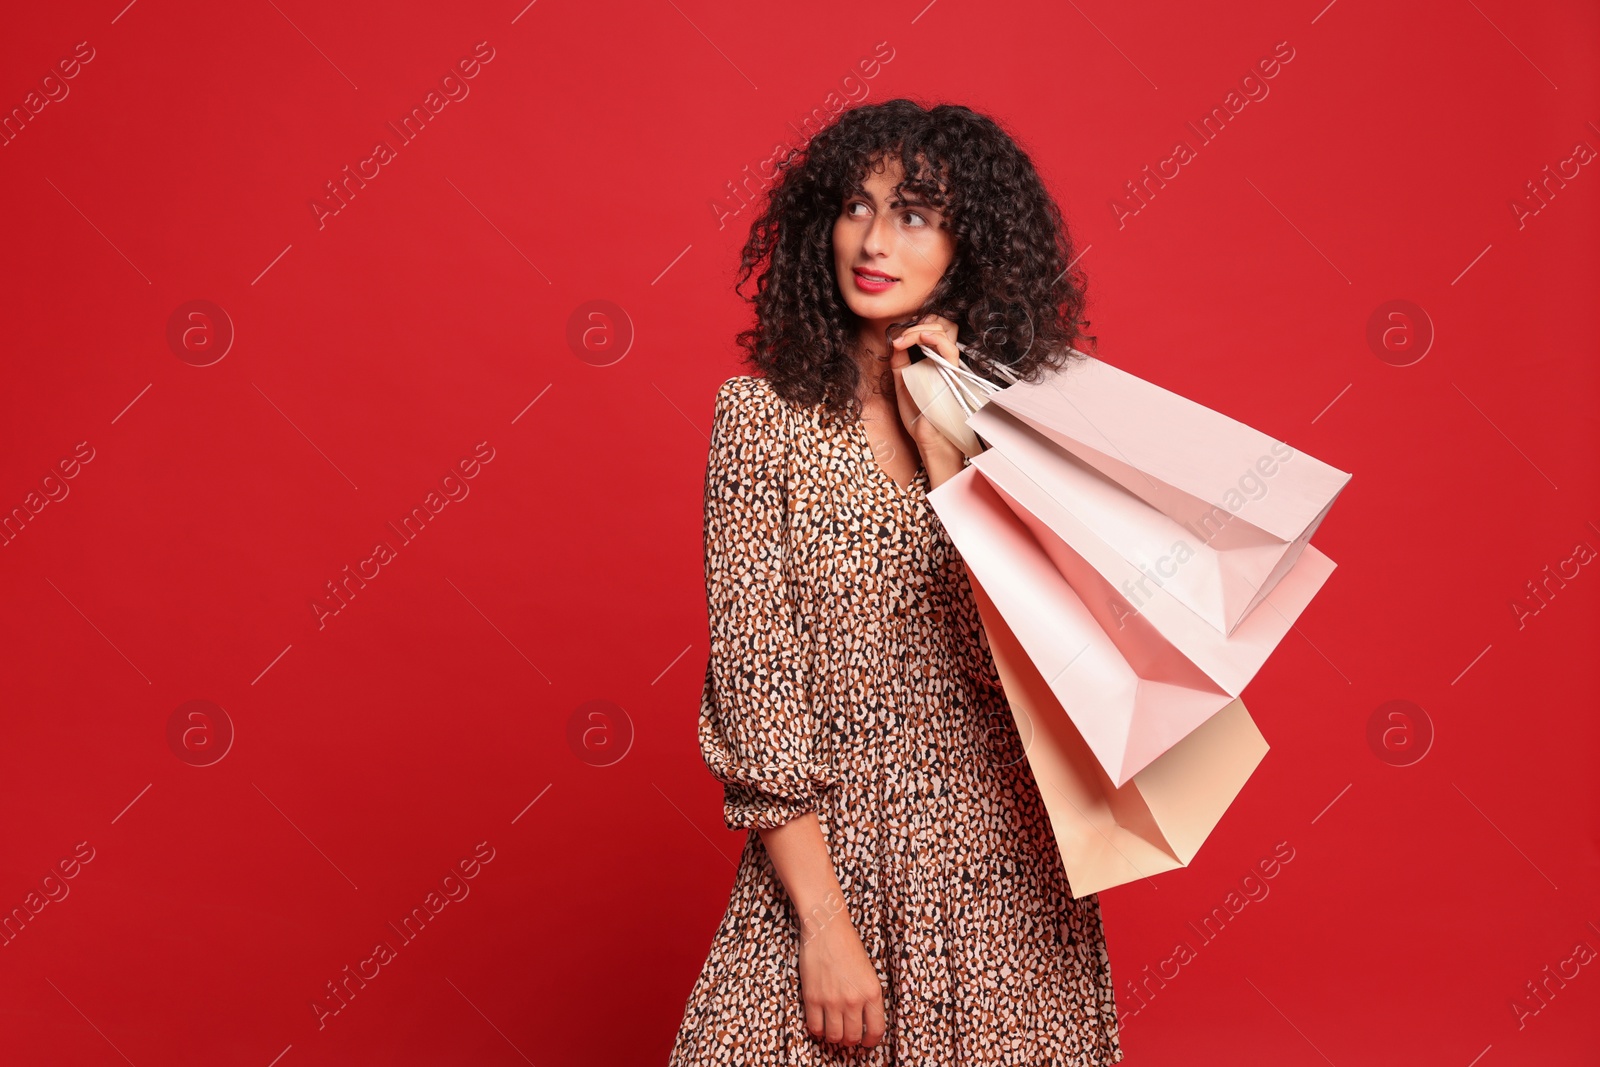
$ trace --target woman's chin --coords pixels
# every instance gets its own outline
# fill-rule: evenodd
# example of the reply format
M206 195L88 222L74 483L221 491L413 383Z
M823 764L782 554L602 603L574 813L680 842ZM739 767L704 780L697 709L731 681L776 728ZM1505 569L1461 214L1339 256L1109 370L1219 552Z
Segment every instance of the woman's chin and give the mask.
M881 300L868 297L863 299L856 294L846 300L847 305L857 318L865 322L873 322L887 324L909 318L915 313L918 305L907 305L904 300Z

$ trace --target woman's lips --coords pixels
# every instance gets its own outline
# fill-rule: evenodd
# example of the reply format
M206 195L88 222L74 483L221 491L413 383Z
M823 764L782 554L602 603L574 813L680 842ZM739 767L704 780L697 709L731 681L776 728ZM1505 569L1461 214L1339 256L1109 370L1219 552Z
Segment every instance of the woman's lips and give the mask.
M870 293L881 293L896 284L897 279L887 278L879 275L865 274L858 270L852 272L858 289Z

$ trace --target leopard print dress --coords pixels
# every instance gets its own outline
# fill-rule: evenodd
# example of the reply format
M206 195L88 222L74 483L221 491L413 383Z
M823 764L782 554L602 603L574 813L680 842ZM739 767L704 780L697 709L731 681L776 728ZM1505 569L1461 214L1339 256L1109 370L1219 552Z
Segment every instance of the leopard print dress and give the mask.
M779 397L764 378L734 377L717 391L704 501L705 562L711 645L698 724L700 752L723 791L725 825L754 831L815 810L853 923L883 984L887 1033L875 1048L834 1044L807 1032L798 969L799 920L757 832L748 832L727 908L688 1000L670 1058L671 1067L873 1065L1105 1066L1122 1060L1108 955L1097 897L1074 898L990 653L963 563L927 498L927 470L902 487L880 466L861 422L844 429Z

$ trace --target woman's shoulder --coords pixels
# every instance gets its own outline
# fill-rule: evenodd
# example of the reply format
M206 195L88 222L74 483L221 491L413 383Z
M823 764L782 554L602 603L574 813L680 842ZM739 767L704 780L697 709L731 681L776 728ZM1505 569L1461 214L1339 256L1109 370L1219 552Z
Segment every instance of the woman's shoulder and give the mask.
M785 423L789 405L783 402L767 378L745 375L730 377L721 384L716 393L715 405L718 418L727 418L761 427L778 427Z
M777 395L771 384L766 378L748 375L741 375L728 378L722 383L717 392L719 402L725 398L730 400L766 403L776 399Z

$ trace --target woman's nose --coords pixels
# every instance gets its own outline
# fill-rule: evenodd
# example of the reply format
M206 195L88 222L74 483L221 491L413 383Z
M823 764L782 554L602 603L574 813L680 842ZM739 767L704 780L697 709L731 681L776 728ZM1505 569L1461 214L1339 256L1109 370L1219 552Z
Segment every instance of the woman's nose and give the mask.
M886 216L880 215L873 220L869 227L864 240L864 246L869 251L876 251L888 248L892 245L896 234L893 228L892 221Z

